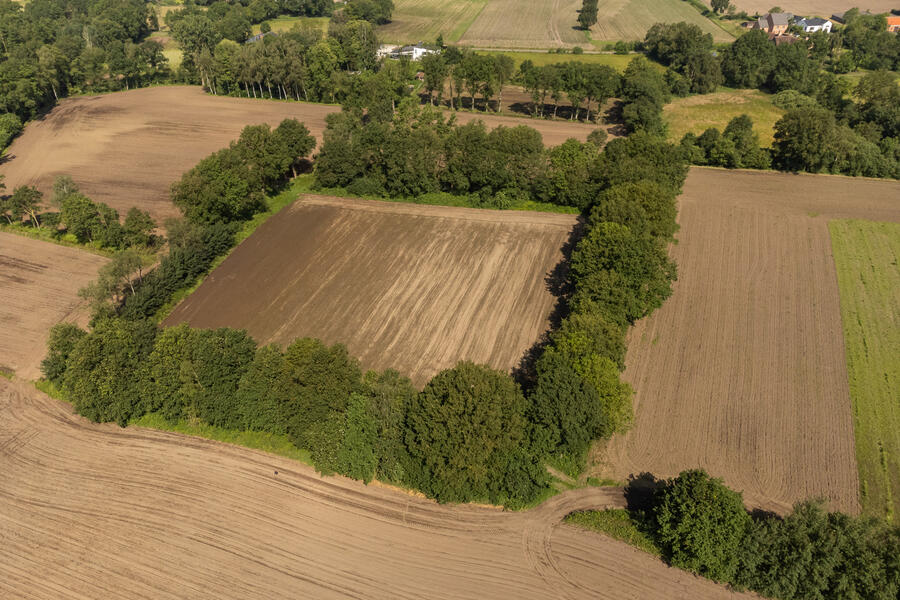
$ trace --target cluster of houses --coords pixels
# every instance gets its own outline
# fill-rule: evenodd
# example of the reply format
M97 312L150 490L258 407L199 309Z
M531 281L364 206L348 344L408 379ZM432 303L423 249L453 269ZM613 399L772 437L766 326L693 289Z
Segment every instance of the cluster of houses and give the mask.
M413 61L419 61L424 55L438 53L437 49L427 47L421 43L413 45L399 46L383 45L379 47L375 54L377 58L387 57L395 59L399 59L406 57Z
M834 23L844 23L844 13L832 15L831 19L825 19L817 17L797 17L791 13L781 12L779 13L767 13L759 17L754 21L745 22L741 25L748 29L757 29L765 31L776 45L795 42L797 38L789 33L790 26L796 26L805 34L820 32L831 33ZM888 31L895 32L900 31L900 17L896 16L887 17L888 25Z

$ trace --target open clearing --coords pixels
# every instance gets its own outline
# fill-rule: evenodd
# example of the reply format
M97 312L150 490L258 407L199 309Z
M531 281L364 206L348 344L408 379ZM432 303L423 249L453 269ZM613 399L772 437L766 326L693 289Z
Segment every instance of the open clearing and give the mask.
M664 565L660 560L607 537L560 524L564 516L575 510L621 506L621 490L590 487L554 497L536 509L518 513L466 506L441 505L390 489L337 477L323 478L303 464L261 452L165 432L90 423L25 383L0 380L0 548L0 597L58 600L71 598L236 599L340 598L441 599L466 598L635 598L723 599L740 597L715 584Z
M635 429L610 441L600 472L617 480L646 471L667 478L689 467L703 467L743 493L750 504L777 510L787 509L795 501L820 495L830 500L832 508L859 513L857 468L837 280L827 222L838 217L900 222L900 183L853 178L692 168L680 200L678 243L671 248L680 272L671 298L651 317L637 323L630 333L625 376L635 389Z
M78 290L94 279L99 268L107 262L106 258L74 248L65 247L0 231L0 370L15 372L20 377L32 379L40 376L40 363L46 353L46 343L50 327L61 321L76 321L85 320L78 310L82 303L77 294Z
M643 40L650 27L656 23L670 23L685 22L696 25L705 33L711 34L716 42L730 42L735 38L706 17L684 0L599 0L598 9L598 23L591 28L591 37L593 41Z
M433 43L441 34L446 43L456 43L484 8L489 0L395 0L390 23L377 27L378 40L385 43L414 43L418 42Z
M863 513L875 516L895 518L900 511L900 408L897 396L900 385L900 264L900 224L842 220L829 223L841 298L841 313L845 335L850 394L852 401Z
M548 318L557 300L548 289L547 277L562 258L562 249L577 221L574 215L470 209L306 196L264 224L244 242L165 320L165 326L185 322L200 328L231 327L246 329L260 344L276 343L285 346L298 337L316 337L330 344L341 342L367 368L395 368L421 386L435 373L466 359L504 369L512 368L549 327Z
M488 0L487 5L459 40L462 45L489 48L547 48L584 46L589 44L587 33L578 28L577 19L582 2L578 0Z
M244 125L266 123L274 126L287 117L303 121L319 141L325 128L325 117L341 108L330 105L211 96L195 86L166 86L95 96L63 99L49 115L28 125L24 133L15 140L0 163L0 174L5 174L8 190L20 185L35 185L49 197L54 177L60 174L70 174L88 196L116 208L122 216L134 205L148 211L159 221L180 214L168 198L171 184L203 158L237 138ZM489 114L460 112L457 119L462 123L481 118L489 127L526 125L538 129L547 145L558 145L571 136L584 140L594 128L588 125L497 116Z
M731 119L744 114L750 116L762 146L769 147L773 141L774 125L785 112L772 104L771 95L755 90L738 89L676 99L664 107L663 114L669 128L669 139L677 144L686 133L701 134L711 126L723 131Z

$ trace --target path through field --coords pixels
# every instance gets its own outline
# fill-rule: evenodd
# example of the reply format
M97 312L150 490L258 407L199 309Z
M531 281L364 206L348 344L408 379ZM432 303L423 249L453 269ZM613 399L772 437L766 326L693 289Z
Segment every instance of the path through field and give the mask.
M60 174L69 174L88 196L116 208L122 217L133 205L148 211L159 221L179 214L168 198L171 184L203 158L237 138L245 125L267 123L274 127L285 118L298 118L320 141L327 115L340 110L339 106L212 96L199 87L165 86L87 97L66 98L45 117L28 125L0 163L0 173L5 175L8 190L20 185L36 185L49 198L54 178ZM461 124L480 118L490 127L525 125L533 127L543 134L545 145L558 145L570 137L585 140L594 127L585 124L536 120L479 113L457 113Z
M395 491L340 478L323 478L305 465L256 451L163 432L91 424L23 382L0 380L0 597L56 600L93 598L214 599L379 598L402 599L577 598L608 599L639 598L723 599L737 597L721 587L667 566L651 556L600 535L559 524L571 510L621 506L621 491L593 487L556 497L533 511L518 514L468 506L443 506Z
M485 210L306 196L262 226L244 242L164 321L166 326L188 321L194 327L210 328L227 326L245 329L261 344L276 343L283 346L302 336L316 337L330 344L340 342L369 369L395 368L421 386L436 372L453 366L460 360L471 360L505 370L513 367L549 327L548 318L556 302L547 282L555 266L563 260L562 249L576 223L576 216L530 212Z
M637 323L630 334L625 377L636 389L635 428L610 442L604 474L618 478L646 471L662 477L670 477L687 468L702 467L744 493L749 504L782 511L799 499L827 496L833 508L855 513L859 511L856 461L837 282L827 224L832 217L900 221L900 183L838 177L731 171L693 168L680 199L678 244L671 249L680 271L673 295L652 317Z
M77 294L78 290L94 279L99 268L107 262L106 258L75 248L65 247L0 231L0 369L11 371L24 378L32 379L40 376L40 363L46 353L46 343L50 327L61 321L73 321L85 324L87 315L78 309L83 305Z

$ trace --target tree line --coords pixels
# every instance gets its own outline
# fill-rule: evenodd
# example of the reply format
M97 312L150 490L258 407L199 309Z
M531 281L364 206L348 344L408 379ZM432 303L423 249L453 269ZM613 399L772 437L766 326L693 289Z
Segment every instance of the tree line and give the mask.
M595 143L568 142L550 153L558 182L584 186L579 202L590 218L589 232L574 248L570 280L559 285L573 310L535 365L514 376L465 361L434 376L420 392L396 372L365 373L341 345L328 347L313 339L299 339L285 349L257 346L244 332L226 329L201 331L182 326L159 331L153 316L178 290L191 285L233 242L233 228L263 208L259 198L291 173L291 167L312 148L311 138L300 123L245 128L237 142L205 159L172 186L172 197L186 218L169 224L169 253L155 270L135 277L126 260L114 260L95 286L99 291L90 332L65 324L53 329L43 371L74 404L79 413L97 421L127 422L151 411L172 419L195 418L217 426L285 434L299 447L309 449L317 469L367 480L376 477L414 487L441 501L484 500L521 507L544 493L549 483L543 460L562 455L581 462L591 440L626 429L631 420L630 388L618 378L624 359L624 333L630 323L653 310L667 294L675 269L665 256L665 245L675 230L675 200L687 171L678 150L661 139L643 135L611 142L603 153ZM486 132L482 125L459 127L435 118L435 109L408 104L398 110L427 135L459 136L453 170L458 179L485 177L484 164L509 165L503 182L484 182L498 193L516 183L517 174L546 159L538 133L525 127ZM465 139L482 137L482 169L474 174L462 160ZM408 127L409 122L372 120L359 133ZM348 118L363 119L361 112L348 111L332 117L332 132ZM414 175L396 171L394 177L411 182ZM566 158L573 153L581 156L575 169ZM324 148L315 169L325 169ZM520 151L526 140L533 152Z
M784 517L761 511L747 513L741 495L701 470L689 470L667 481L635 481L629 493L638 500L629 504L644 505L631 511L634 519L660 550L664 558L671 564L742 590L749 589L766 597L784 600L824 600L854 598L878 600L896 599L900 589L900 529L881 520L826 511L821 501L801 501Z

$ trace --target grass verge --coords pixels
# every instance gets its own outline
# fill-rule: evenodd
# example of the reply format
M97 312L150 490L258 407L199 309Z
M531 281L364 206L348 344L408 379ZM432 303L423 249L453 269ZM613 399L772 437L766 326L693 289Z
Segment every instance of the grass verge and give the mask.
M47 227L38 229L30 225L18 224L0 223L0 231L22 236L63 246L75 248L105 257L110 257L115 254L115 250L103 249L91 244L82 244L78 242L74 235L68 234L60 236L55 234L55 231Z
M565 518L565 522L584 529L600 532L613 538L627 543L639 549L660 558L662 552L647 533L640 520L624 509L610 509L601 511L588 511L572 513Z
M849 220L829 221L829 226L840 294L841 313L853 415L857 462L860 484L860 498L863 514L893 519L900 508L900 405L897 400L900 387L900 265L900 224Z
M170 421L156 413L151 413L129 421L128 426L136 426L178 433L242 446L267 452L302 462L308 465L312 465L309 451L298 448L291 443L287 436L255 431L243 431L227 429L198 422L194 423L183 421Z

